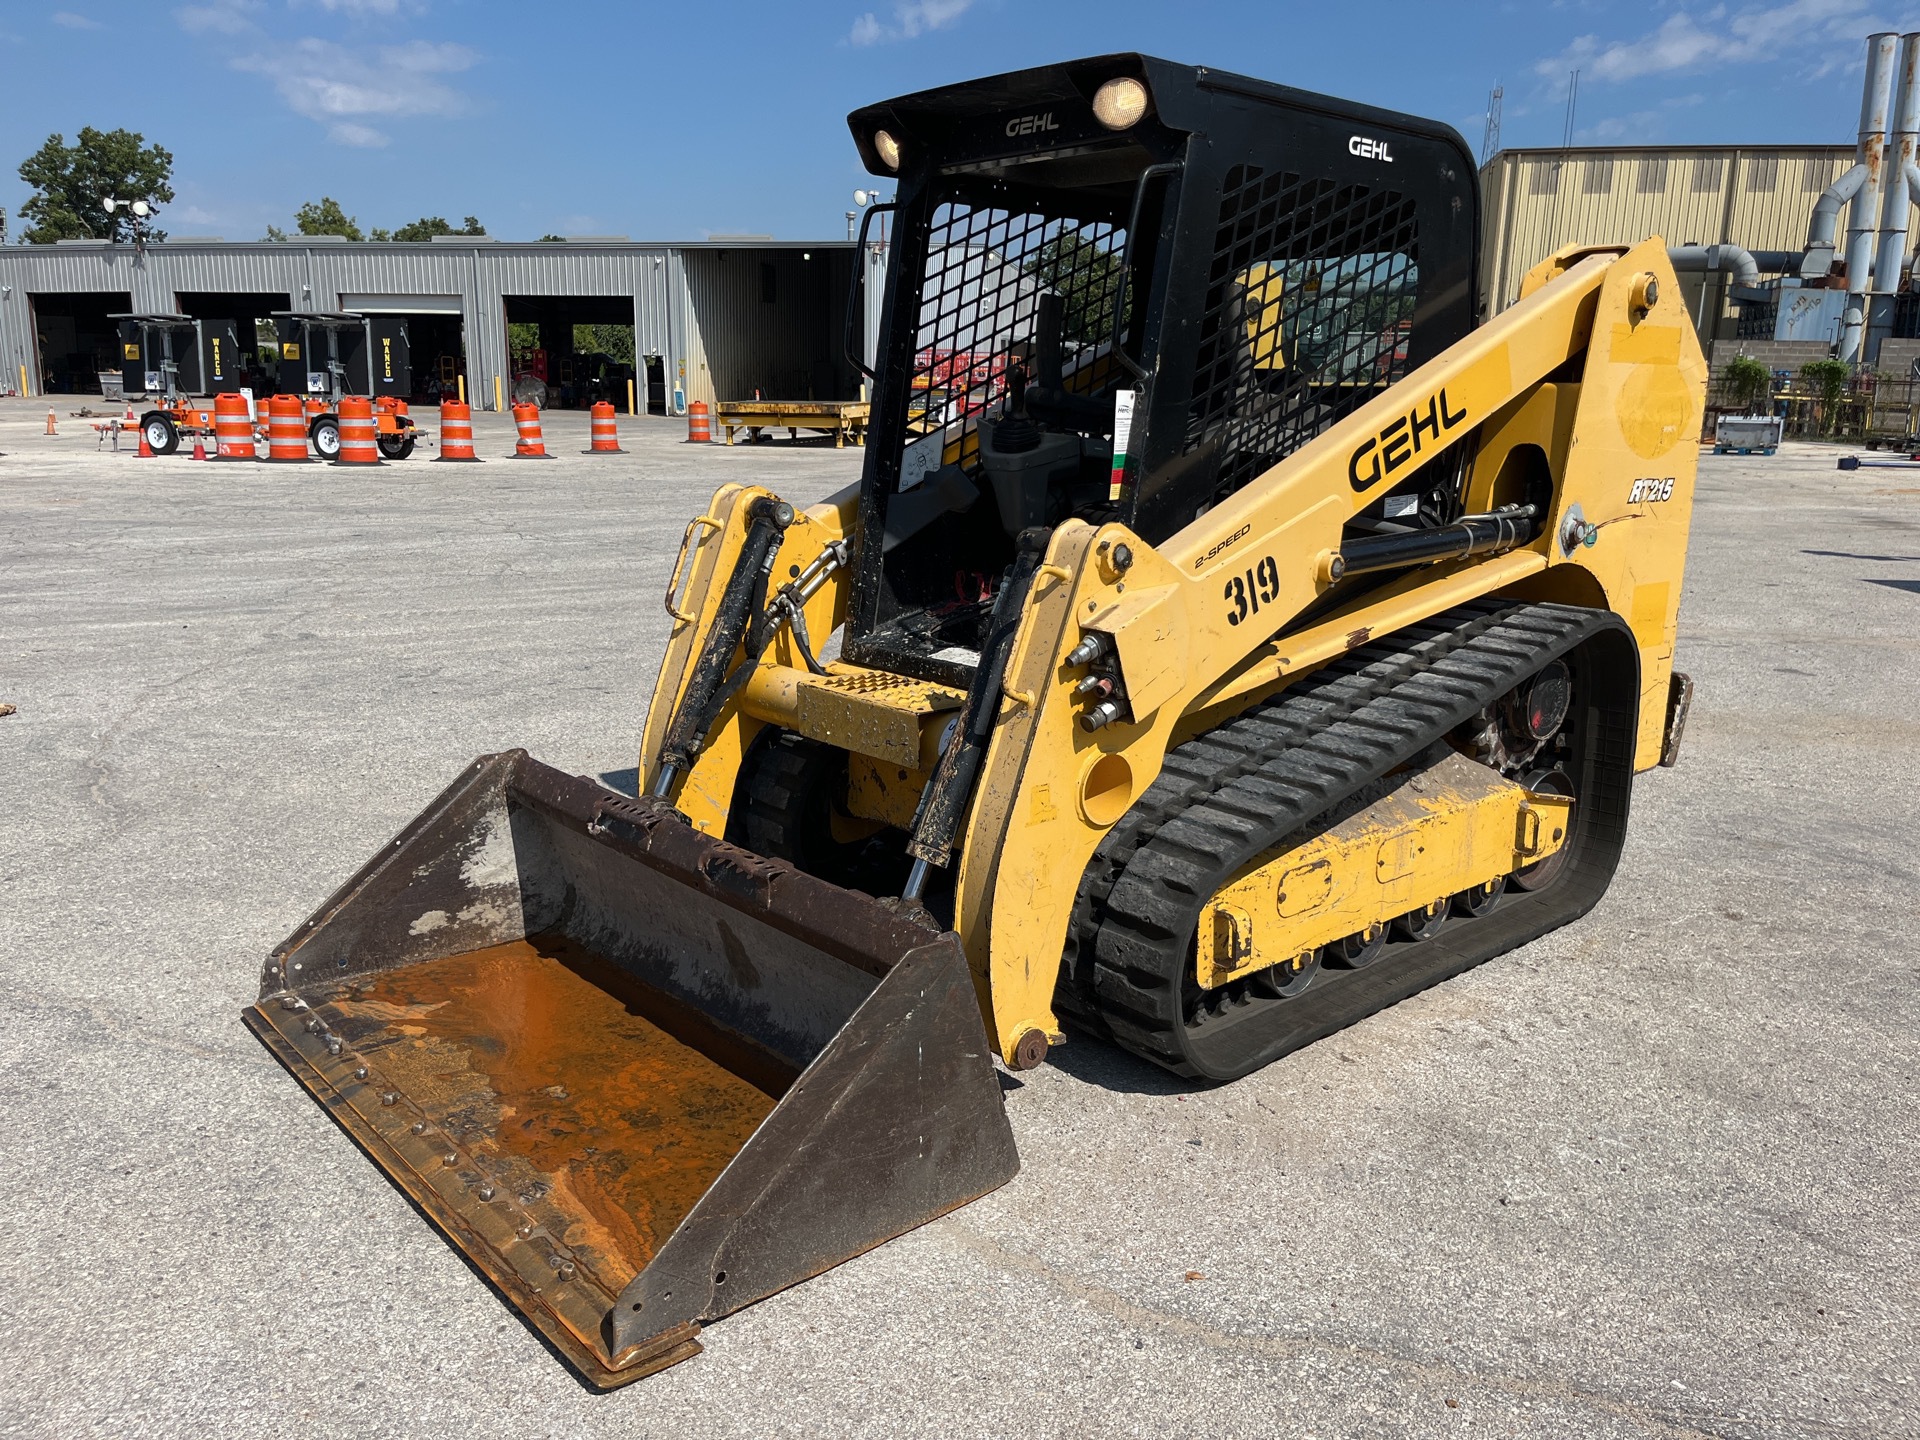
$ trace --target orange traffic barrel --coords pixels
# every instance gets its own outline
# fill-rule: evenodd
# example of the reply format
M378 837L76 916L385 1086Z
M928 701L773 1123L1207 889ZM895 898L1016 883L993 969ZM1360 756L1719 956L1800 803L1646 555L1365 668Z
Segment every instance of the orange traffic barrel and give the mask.
M589 449L580 453L587 454L625 454L619 444L615 406L603 401L592 404L590 415L591 436Z
M289 395L276 395L267 400L268 426L268 461L275 463L308 463L308 435L305 408L300 397Z
M453 401L443 401L440 407L439 460L477 462L479 458L474 451L470 404Z
M513 458L551 458L545 450L539 408L530 403L516 403L511 407L517 430L517 438Z
M704 401L693 401L688 410L689 422L687 439L689 443L710 443L712 439L709 407Z
M250 406L246 397L237 393L222 393L215 396L214 405L216 457L221 460L253 460L257 458Z
M338 459L333 463L345 465L381 464L372 401L364 397L346 397L339 402L337 416L340 444Z

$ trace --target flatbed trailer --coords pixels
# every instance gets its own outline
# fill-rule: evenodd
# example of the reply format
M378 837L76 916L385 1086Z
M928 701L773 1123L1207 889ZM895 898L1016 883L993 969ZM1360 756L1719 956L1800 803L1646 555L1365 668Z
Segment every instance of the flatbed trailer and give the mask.
M759 441L763 430L786 429L792 440L800 429L833 435L836 448L844 448L848 442L863 446L871 408L868 401L778 401L742 400L718 402L717 421L726 428L726 444L733 445L736 430L747 429L751 441Z

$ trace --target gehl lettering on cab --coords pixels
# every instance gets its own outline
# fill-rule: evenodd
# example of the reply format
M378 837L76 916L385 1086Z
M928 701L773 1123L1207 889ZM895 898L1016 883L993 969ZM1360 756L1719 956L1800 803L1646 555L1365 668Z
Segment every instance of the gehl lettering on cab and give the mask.
M1444 387L1423 406L1394 419L1375 436L1365 440L1353 450L1349 462L1349 478L1355 492L1364 492L1401 469L1412 459L1453 431L1466 420L1468 412L1463 408L1456 411L1450 408L1446 392Z
M1060 127L1050 111L1016 117L1006 122L1005 135L1011 138L1058 130Z

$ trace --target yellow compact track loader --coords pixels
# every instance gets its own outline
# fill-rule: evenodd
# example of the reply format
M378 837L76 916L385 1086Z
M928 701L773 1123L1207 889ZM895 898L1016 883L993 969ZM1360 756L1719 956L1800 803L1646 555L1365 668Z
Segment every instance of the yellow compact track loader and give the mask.
M1101 1037L1184 1077L1224 1082L1582 915L1603 896L1621 852L1635 773L1675 759L1691 687L1671 669L1706 372L1663 243L1563 251L1530 273L1515 304L1482 321L1475 168L1448 128L1223 73L1122 54L1005 75L863 108L850 123L868 169L897 183L875 349L848 357L873 377L872 431L859 485L804 510L757 486L727 485L689 526L666 596L672 627L643 736L638 800L510 753L481 758L270 957L249 1024L361 1145L591 1382L614 1386L697 1352L698 1327L1004 1184L1018 1167L993 1062L1032 1068L1071 1032Z

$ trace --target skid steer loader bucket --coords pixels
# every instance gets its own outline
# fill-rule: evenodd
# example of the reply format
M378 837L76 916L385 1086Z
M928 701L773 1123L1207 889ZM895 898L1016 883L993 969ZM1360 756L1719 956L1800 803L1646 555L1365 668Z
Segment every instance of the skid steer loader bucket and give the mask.
M971 978L955 937L924 930L870 900L700 834L660 801L630 799L512 752L481 758L273 954L247 1024L380 1166L593 1384L617 1386L699 1352L699 1327L989 1192L1013 1177L1018 1163Z

